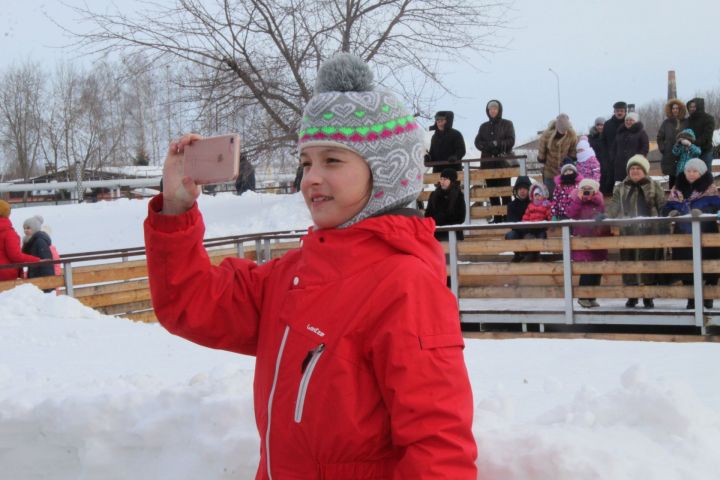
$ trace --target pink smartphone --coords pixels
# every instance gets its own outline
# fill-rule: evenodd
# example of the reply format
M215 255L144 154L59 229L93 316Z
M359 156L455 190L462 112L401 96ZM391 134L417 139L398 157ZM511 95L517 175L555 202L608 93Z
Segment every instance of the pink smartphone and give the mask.
M184 148L183 174L192 178L198 184L207 184L222 183L233 180L239 175L240 142L240 136L236 134L228 134L214 137L209 137L196 141Z

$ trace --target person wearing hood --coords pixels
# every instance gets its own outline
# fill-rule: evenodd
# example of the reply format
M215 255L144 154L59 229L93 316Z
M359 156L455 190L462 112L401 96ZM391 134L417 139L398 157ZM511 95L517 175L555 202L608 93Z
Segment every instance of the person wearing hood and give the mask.
M601 176L602 168L599 160L596 155L595 151L592 147L587 136L582 135L580 138L576 147L577 160L577 164L576 164L579 174L586 178L601 182Z
M669 185L671 189L674 185L677 172L677 158L673 151L673 147L676 142L677 136L686 126L687 121L686 118L687 111L684 103L678 99L670 99L665 106L665 112L666 118L659 127L656 140L657 140L658 149L662 155L661 165L662 173L669 176Z
M714 116L705 112L705 102L703 98L694 98L687 103L687 110L689 115L687 121L687 127L694 131L696 138L696 144L701 150L700 158L708 165L708 169L712 172L713 149L712 141L715 127L715 121Z
M49 260L53 259L51 248L51 239L48 233L42 230L43 222L43 217L36 215L25 220L23 227L25 235L24 241L22 249L23 253L45 260ZM51 276L55 274L55 267L51 264L35 266L29 266L27 278L34 278L46 276ZM53 291L52 289L47 291Z
M715 185L713 176L702 159L696 158L690 160L686 163L683 171L678 175L675 187L671 190L668 200L663 209L664 214L671 217L690 214L696 216L702 214L717 214L720 209L720 193ZM672 248L672 260L693 260L692 248ZM715 260L720 259L720 247L702 247L702 260ZM717 222L701 222L701 233L719 233ZM682 234L691 234L691 223L675 223L673 233ZM704 285L718 285L718 274L703 274ZM693 279L692 274L680 274L683 285L693 285ZM704 308L713 308L713 299L704 299ZM687 309L695 309L694 299L688 299Z
M575 190L584 177L578 173L578 169L572 158L568 157L564 160L560 170L560 174L556 176L554 180L555 186L552 197L552 216L554 220L562 220L567 218L566 209L574 196L575 198Z
M695 144L696 138L694 131L688 128L681 131L676 137L676 141L671 150L674 156L677 158L675 175L677 176L684 172L685 166L690 159L696 158L700 158L701 154L701 149Z
M518 176L513 187L514 199L508 204L507 211L507 222L514 223L522 222L523 218L528 206L531 202L529 194L530 189L533 184L531 180L528 176ZM505 234L505 240L514 240L523 239L528 231L520 228L514 228ZM519 262L524 258L525 252L515 252L512 262Z
M456 225L464 223L466 215L466 205L463 193L457 180L457 171L451 168L446 168L441 173L440 180L436 187L435 191L431 193L425 213L425 218L433 218L437 226L450 225ZM448 232L443 231L441 232L435 231L435 237L439 240L448 240ZM457 230L457 240L464 240L464 235L462 230Z
M650 163L643 155L637 154L630 158L627 163L627 175L625 179L615 185L612 199L607 207L607 217L614 218L659 217L666 202L664 189L661 184L649 176ZM664 259L663 249L650 248L620 249L620 258L624 261L655 261ZM656 223L650 224L634 223L620 227L620 234L625 236L661 234L667 233L664 226ZM648 285L657 285L657 277L653 274L630 274L623 274L623 284L627 286ZM638 305L638 298L630 297L626 303L626 307L632 308ZM644 308L654 308L654 300L650 298L643 298ZM601 214L597 216L598 221L606 216Z
M185 147L202 137L191 133L169 144L164 171L166 192L151 199L144 225L149 281L154 309L159 322L170 332L208 347L254 356L254 411L260 438L258 479L280 478L377 479L406 478L475 480L478 476L476 442L472 431L474 403L464 358L457 300L446 286L445 254L434 236L435 222L406 207L416 200L423 186L423 134L415 118L395 94L375 87L371 68L355 54L339 53L323 63L318 71L314 94L304 109L298 134L299 159L305 171L300 186L313 223L298 248L260 265L242 258L230 258L213 266L203 244L205 226L197 203L198 185L178 171Z
M623 180L627 176L626 166L629 159L636 155L640 155L646 157L649 151L649 140L643 125L640 121L639 116L636 112L626 114L624 123L619 127L614 142L611 155L613 166L613 173L615 182Z
M461 132L453 128L454 113L451 111L438 111L435 116L435 122L429 129L434 131L432 138L429 152L425 159L427 162L438 163L436 162L446 163L446 165L433 165L432 173L443 172L447 167L457 171L462 171L462 163L460 163L466 152L465 142Z
M481 169L496 169L517 166L517 162L500 159L499 157L511 155L515 142L515 134L513 122L503 117L503 104L498 100L492 99L486 105L486 114L489 119L480 126L474 141L475 146L481 153ZM500 179L486 179L486 187L509 187L511 183L511 178L502 178ZM490 197L491 206L506 205L511 201L511 197ZM503 221L503 215L497 215L493 217L493 222L499 223Z
M529 193L530 197L530 201L523 216L522 221L528 223L549 221L551 218L551 213L552 203L549 201L547 188L542 184L535 184L531 186ZM524 239L547 239L547 227L539 228L525 229ZM524 262L540 261L540 252L526 252L522 260Z
M7 265L19 263L36 262L41 259L36 256L30 255L22 252L20 242L20 238L13 227L10 219L11 209L11 205L4 200L0 200L0 265ZM16 268L0 268L0 281L13 280L19 278L19 270Z
M552 195L555 188L555 178L560 172L560 168L564 159L567 157L576 158L576 147L578 140L577 134L572 127L570 120L567 114L561 113L555 120L551 121L546 129L542 134L539 141L538 155L537 159L543 166L543 181L548 190L549 194Z

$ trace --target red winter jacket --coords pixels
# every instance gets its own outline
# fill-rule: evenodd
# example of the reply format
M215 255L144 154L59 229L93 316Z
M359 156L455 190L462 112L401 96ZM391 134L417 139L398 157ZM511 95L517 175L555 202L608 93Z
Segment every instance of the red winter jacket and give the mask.
M20 239L18 235L15 231L9 218L2 217L0 220L0 265L5 265L17 263L36 262L40 260L38 257L22 253L20 243ZM18 278L18 268L0 268L0 281L13 280Z
M254 388L255 416L261 439L261 459L256 478L304 480L327 479L477 479L475 440L471 431L473 407L472 394L464 361L456 300L445 285L446 275L444 257L440 245L433 239L434 221L390 215L365 220L348 228L311 231L301 240L302 247L261 266L244 259L227 259L213 268L202 245L204 225L197 206L179 216L161 216L162 195L152 199L145 227L148 267L153 304L159 321L171 332L206 346L256 356Z
M530 222L549 221L551 218L551 208L552 204L546 200L542 204L538 205L533 202L529 204L522 219L523 222Z

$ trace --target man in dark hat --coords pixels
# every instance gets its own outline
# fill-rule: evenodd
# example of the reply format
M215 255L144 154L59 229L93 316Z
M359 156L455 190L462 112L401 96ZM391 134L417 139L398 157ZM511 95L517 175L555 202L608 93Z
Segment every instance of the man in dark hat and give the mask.
M623 101L618 101L613 104L614 115L605 122L602 132L602 138L605 149L605 152L612 152L618 130L624 123L627 112L627 103ZM611 167L608 173L605 177L601 177L601 192L607 196L612 195L615 182L624 178L614 178L613 173L613 168Z
M429 152L426 158L426 162L444 162L448 164L444 165L433 165L433 173L440 172L446 168L450 168L457 171L463 170L460 161L464 156L466 152L465 142L461 132L453 128L454 113L451 111L438 111L435 116L435 123L430 127L430 131L434 131Z

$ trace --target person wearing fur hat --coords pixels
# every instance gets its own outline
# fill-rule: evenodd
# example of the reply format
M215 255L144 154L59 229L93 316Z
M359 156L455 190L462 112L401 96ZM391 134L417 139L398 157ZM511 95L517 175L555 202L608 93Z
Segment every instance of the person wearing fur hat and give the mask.
M701 149L694 143L696 140L695 134L693 130L688 128L681 131L676 138L676 142L673 146L671 151L676 158L676 169L675 176L679 175L684 172L685 166L688 161L693 158L699 158L701 154Z
M437 226L450 225L455 225L464 223L466 215L466 205L463 193L457 178L457 171L451 168L447 168L442 171L439 182L429 198L427 208L425 212L425 217L434 219ZM435 231L435 237L439 240L448 240L448 232L439 232ZM464 236L462 230L457 230L457 240L463 240Z
M530 202L529 190L533 184L531 180L528 176L520 176L516 178L513 188L514 199L508 204L507 215L507 221L513 223L518 223L523 221L523 217ZM526 229L514 228L505 234L505 240L512 240L523 239L528 232ZM524 252L515 252L512 261L515 262L521 261L525 256Z
M686 128L686 107L684 103L678 99L672 99L667 102L664 109L666 117L660 126L657 135L657 141L658 149L662 155L661 166L663 175L668 175L670 188L674 186L677 170L676 166L677 162L677 156L672 152L678 135L682 130Z
M407 478L476 480L477 449L472 429L474 404L464 358L457 300L446 286L445 254L434 236L435 221L405 207L415 201L423 187L423 135L413 115L394 93L375 87L371 69L358 57L342 52L320 66L313 95L303 110L298 136L299 159L304 172L300 187L313 224L296 249L259 266L250 260L233 258L213 266L203 245L204 223L196 201L199 187L179 170L185 147L201 137L192 133L170 143L164 167L164 192L151 200L144 225L149 280L154 310L159 322L170 332L205 346L255 356L254 396L257 425L260 436L260 461L256 478Z
M554 220L561 220L567 218L566 209L572 199L575 195L575 191L577 186L584 177L578 173L578 169L573 159L568 157L564 160L558 176L554 178L555 188L552 195L552 216Z
M482 123L474 140L474 145L481 153L481 169L497 169L517 166L517 162L497 158L511 155L515 142L515 134L513 122L503 117L503 104L498 100L494 99L487 102L485 111L488 121ZM509 187L512 179L506 178L489 179L485 181L487 187ZM507 205L511 201L511 197L490 197L491 206ZM504 221L503 215L495 215L491 221L498 223Z
M600 184L594 179L586 178L581 181L566 210L568 218L576 220L585 220L594 219L605 212L604 199L600 189ZM604 249L597 250L572 250L571 255L573 262L589 262L606 261L608 257L608 251ZM572 228L572 234L581 237L589 237L610 236L610 228L602 226L578 226ZM579 286L598 286L601 282L602 274L580 274ZM595 298L579 298L578 303L585 308L591 308L599 306Z
M560 170L563 160L567 157L576 158L576 147L578 139L567 114L561 113L555 120L551 121L546 130L542 133L539 142L537 161L543 164L543 181L550 195L552 195L556 185L554 180L556 176L560 174Z
M48 233L42 230L44 220L42 216L36 215L25 220L23 224L24 235L22 252L39 258L43 260L48 260L53 259L51 248L52 241ZM46 276L51 276L55 274L55 270L52 264L47 265L29 266L28 271L27 278L34 278ZM46 291L53 291L52 288Z
M466 151L465 142L461 132L453 128L454 113L451 111L438 111L435 116L435 122L429 129L434 131L431 141L430 151L425 158L426 162L437 162L446 163L446 165L433 165L432 173L436 173L448 168L458 171L462 170L462 165L460 162L465 155Z
M688 160L683 171L677 177L675 186L671 191L667 202L663 210L664 214L672 217L690 214L696 216L702 214L717 214L720 209L720 193L714 182L714 178L704 161L698 158ZM692 248L672 248L672 260L693 260ZM702 247L702 259L720 259L720 247ZM719 233L717 222L701 222L701 233ZM691 223L678 223L674 225L673 232L680 234L691 234ZM718 274L703 274L704 285L718 285ZM692 274L683 274L679 276L684 285L693 285L693 279ZM713 308L713 299L704 299L704 308ZM694 299L688 299L687 309L695 309Z
M614 177L615 182L620 181L626 177L626 166L629 159L638 154L646 157L649 150L649 142L647 134L642 123L639 119L639 115L635 112L631 112L626 115L624 124L618 129L611 155L613 165Z
M696 144L701 150L700 158L704 161L708 167L712 172L713 148L712 141L715 128L715 117L705 111L705 102L703 98L693 98L687 104L688 117L687 122L687 127L693 130L696 136Z
M527 207L522 219L523 222L534 222L549 221L552 215L551 212L552 204L548 199L548 195L547 188L541 184L535 184L531 186L529 193L531 201ZM547 239L547 228L527 228L524 237L526 239ZM528 262L537 261L541 258L539 252L527 252L521 261Z
M36 256L27 254L22 252L20 242L20 238L13 227L10 219L11 209L11 205L4 200L0 200L0 266L20 263L35 262L41 260ZM16 268L0 268L0 281L14 280L19 277L19 270Z
M637 154L630 158L627 163L627 176L623 181L615 185L612 199L607 208L607 216L613 218L659 217L666 202L664 189L661 184L649 176L650 163L643 155ZM620 249L621 260L634 261L663 260L663 249ZM620 235L641 235L662 234L666 233L665 228L658 224L635 223L630 225L625 225L620 228ZM648 285L656 285L657 277L652 274L623 274L623 284L627 286ZM643 298L644 308L654 308L654 302L652 298ZM628 308L635 307L638 303L638 298L629 298L626 304Z

